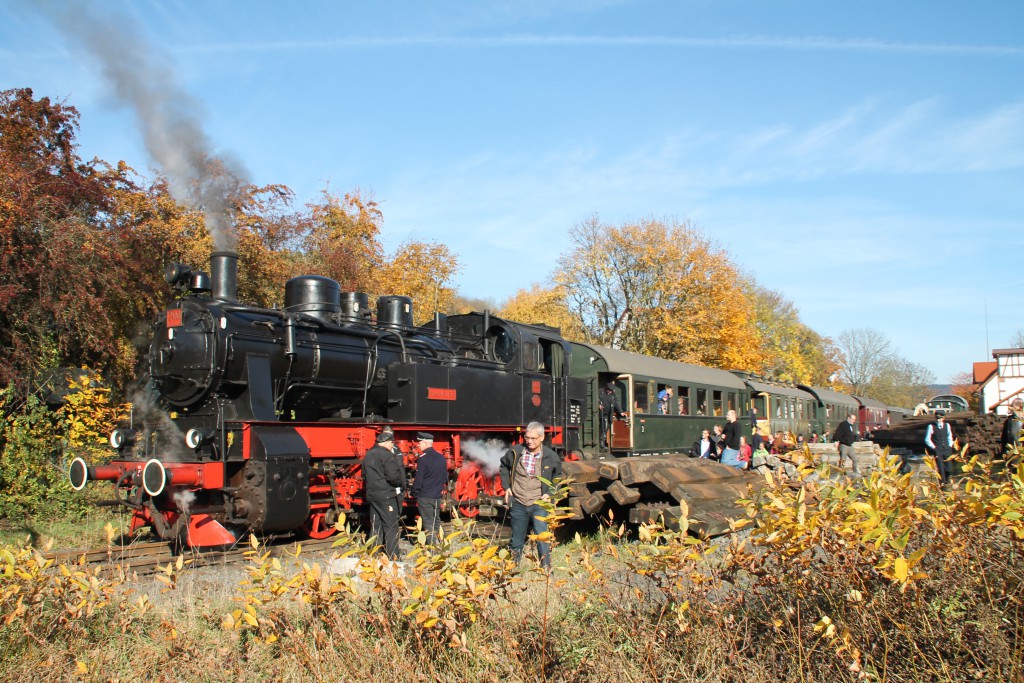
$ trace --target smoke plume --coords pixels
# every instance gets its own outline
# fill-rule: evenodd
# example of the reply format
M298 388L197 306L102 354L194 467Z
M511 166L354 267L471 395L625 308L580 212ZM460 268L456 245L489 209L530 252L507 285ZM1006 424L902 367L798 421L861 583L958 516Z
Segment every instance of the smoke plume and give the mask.
M465 440L462 444L462 453L472 461L479 465L485 476L492 477L498 473L501 458L509 449L509 445L497 439L489 439L485 441L475 440Z
M116 100L133 111L149 154L167 176L173 196L179 201L189 204L197 203L205 212L207 226L218 250L232 249L234 245L231 215L231 207L241 188L248 183L246 170L235 160L213 154L209 138L196 114L202 107L179 85L167 58L156 53L142 38L143 30L127 17L116 17L105 13L103 3L75 2L41 2L39 7L67 38L69 42L98 62Z

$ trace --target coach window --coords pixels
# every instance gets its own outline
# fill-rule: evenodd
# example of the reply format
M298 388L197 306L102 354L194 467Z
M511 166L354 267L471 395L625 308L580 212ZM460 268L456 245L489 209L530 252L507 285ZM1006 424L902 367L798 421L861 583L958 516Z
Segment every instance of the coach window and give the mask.
M727 393L727 402L728 410L739 410L736 402L736 394L732 392Z
M677 393L678 415L689 415L691 410L690 401L690 388L685 386L677 386Z
M708 404L707 389L697 389L696 393L697 405L697 415L708 415Z
M775 414L776 419L782 419L783 415L783 405L784 401L777 398L775 402L776 409Z
M648 412L649 406L649 397L648 386L646 383L636 382L634 384L634 408L635 412L640 413Z
M670 385L658 383L655 388L655 396L657 397L657 401L653 411L658 414L672 414L674 399L668 398L664 401L662 401L662 392L667 389L671 389Z
M723 392L719 390L713 390L712 394L713 396L713 415L718 416L722 416L723 414L722 410L723 406Z

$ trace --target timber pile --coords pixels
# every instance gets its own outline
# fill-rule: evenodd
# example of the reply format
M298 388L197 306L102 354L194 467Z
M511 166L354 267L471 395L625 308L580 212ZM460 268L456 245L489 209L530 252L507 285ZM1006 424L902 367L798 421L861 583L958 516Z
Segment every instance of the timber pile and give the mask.
M858 441L853 444L853 456L857 463L859 471L863 473L869 471L874 468L878 461L875 446L872 441ZM817 457L821 462L839 468L838 444L834 443L807 443L806 445L811 453Z
M980 415L969 412L959 412L946 415L946 419L961 447L969 445L969 455L976 456L983 460L992 460L1000 455L1000 440L1005 417L992 414ZM909 417L888 429L875 432L873 436L874 441L882 448L901 449L920 454L925 452L924 440L927 426L935 420L933 414Z
M706 538L729 532L729 520L744 517L744 510L736 501L750 496L765 484L763 477L756 473L746 472L712 461L681 456L639 456L605 460L568 461L563 464L565 476L572 478L568 503L576 520L599 514L614 509L616 519L626 518L632 523L640 524L661 518L666 526L678 526L681 501L687 504L691 531Z

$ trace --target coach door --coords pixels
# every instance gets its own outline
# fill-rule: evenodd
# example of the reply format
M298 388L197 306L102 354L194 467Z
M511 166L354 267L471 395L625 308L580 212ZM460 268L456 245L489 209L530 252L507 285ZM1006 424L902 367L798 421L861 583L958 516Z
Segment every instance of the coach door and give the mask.
M612 450L628 450L633 448L633 438L629 420L632 414L635 400L632 377L628 375L620 375L614 380L615 392L623 409L624 419L613 416L611 439L610 443Z

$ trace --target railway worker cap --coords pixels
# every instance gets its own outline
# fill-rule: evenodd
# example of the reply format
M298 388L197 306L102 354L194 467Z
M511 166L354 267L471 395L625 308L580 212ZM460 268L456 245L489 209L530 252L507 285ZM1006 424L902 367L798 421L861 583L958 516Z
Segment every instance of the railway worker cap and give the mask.
M433 441L434 437L433 434L425 432L417 432L416 437L417 441Z
M376 443L380 443L389 442L394 440L394 436L393 432L388 431L384 431L377 435L376 439Z
M605 386L605 390L608 391L614 391L615 387L613 382L608 382Z

